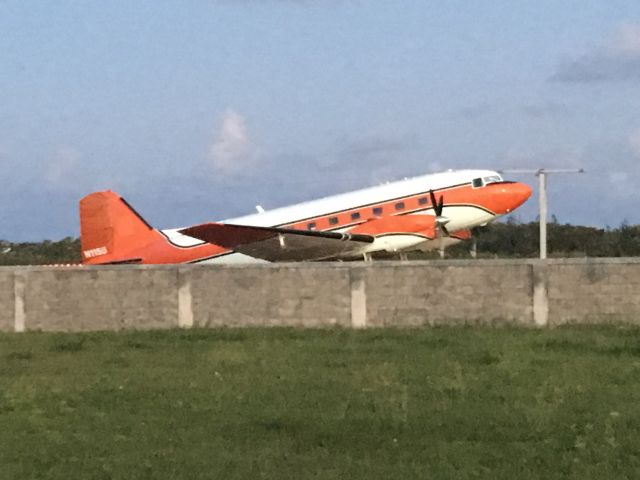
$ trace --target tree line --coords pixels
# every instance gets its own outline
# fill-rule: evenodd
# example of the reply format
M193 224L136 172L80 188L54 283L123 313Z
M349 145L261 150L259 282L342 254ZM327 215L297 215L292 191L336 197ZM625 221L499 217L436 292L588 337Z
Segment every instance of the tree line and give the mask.
M564 224L554 222L547 224L547 239L548 257L615 257L640 256L640 225L630 225L626 222L615 228L603 228ZM512 219L504 223L495 223L474 230L474 234L478 257L505 258L531 258L539 256L539 222L520 223ZM469 255L469 241L455 246L447 250L448 257L464 257Z
M81 255L80 240L77 238L68 237L58 241L53 241L47 240L40 242L20 242L18 243L0 240L0 265L49 265L54 264L81 263Z
M640 256L640 225L630 225L625 222L615 228L602 228L553 223L548 224L548 253L550 257L609 257ZM503 223L494 223L474 230L474 240L466 241L446 249L446 258L469 258L475 241L477 258L533 258L538 256L539 246L539 222L522 223L511 219ZM0 241L0 265L43 265L77 263L81 263L80 242L78 238L68 237L58 241L22 242ZM438 252L411 254L410 258L439 258Z

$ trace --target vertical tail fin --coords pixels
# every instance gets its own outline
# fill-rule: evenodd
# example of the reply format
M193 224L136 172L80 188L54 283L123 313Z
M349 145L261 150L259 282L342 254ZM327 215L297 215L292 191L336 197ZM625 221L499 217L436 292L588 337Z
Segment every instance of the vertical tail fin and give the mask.
M139 251L157 239L159 235L124 199L114 192L109 190L90 194L80 200L80 219L81 243L83 263L91 264L142 262Z

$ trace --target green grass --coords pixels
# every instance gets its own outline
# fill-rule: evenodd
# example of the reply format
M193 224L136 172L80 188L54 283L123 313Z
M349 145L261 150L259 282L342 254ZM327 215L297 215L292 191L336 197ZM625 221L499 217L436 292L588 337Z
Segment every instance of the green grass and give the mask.
M228 479L281 478L285 479L490 478L580 478L637 478L640 466L640 329L606 327L576 327L550 330L455 328L356 331L271 329L72 334L0 334L0 479Z

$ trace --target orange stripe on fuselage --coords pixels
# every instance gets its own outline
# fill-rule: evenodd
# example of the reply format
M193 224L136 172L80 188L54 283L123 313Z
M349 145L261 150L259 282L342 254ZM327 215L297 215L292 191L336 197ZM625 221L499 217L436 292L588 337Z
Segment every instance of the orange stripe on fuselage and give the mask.
M344 228L360 224L375 218L392 215L404 215L434 209L429 200L429 191L417 194L409 195L379 202L351 208L344 210L281 225L289 228L308 229L310 223L315 223L315 230L332 230ZM458 205L469 205L484 209L495 215L493 211L472 201L473 192L481 189L473 189L470 183L449 187L433 191L438 195L444 195L445 206ZM338 220L336 224L331 224L329 219L334 217ZM352 214L359 213L361 218L352 219ZM398 203L404 203L404 208L395 208ZM374 213L374 209L383 208L380 214ZM420 204L420 199L424 199L424 203Z
M429 191L365 205L281 225L289 228L308 229L310 223L315 223L315 230L332 230L344 228L363 223L373 218L392 215L403 215L425 211L434 209L429 200ZM495 216L508 213L524 202L531 193L531 189L526 185L513 182L499 182L476 188L469 183L433 190L437 197L444 196L444 206L469 206L481 209ZM360 218L354 220L351 216L355 213L360 213ZM330 224L330 218L337 218L337 223ZM378 214L374 213L374 209L382 208L382 212ZM405 204L401 209L395 206L400 203ZM424 203L420 204L420 199L425 199Z

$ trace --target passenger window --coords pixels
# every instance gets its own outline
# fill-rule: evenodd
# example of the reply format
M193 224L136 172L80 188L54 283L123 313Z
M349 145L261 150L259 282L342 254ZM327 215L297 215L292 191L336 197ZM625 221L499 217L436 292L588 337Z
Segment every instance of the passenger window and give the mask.
M330 225L334 225L338 224L338 218L336 217L330 217L329 219L329 223Z
M482 178L474 178L472 182L472 186L475 188L479 188L483 186L483 183Z
M355 212L351 214L351 219L353 220L357 220L361 217L359 212Z
M307 229L310 230L316 230L316 224L315 222L311 222L307 224Z
M376 216L378 216L382 215L383 211L383 208L381 207L374 207L373 210L373 214Z
M419 205L424 205L428 204L428 200L429 201L427 197L420 197L418 201Z
M405 208L405 203L403 202L399 202L395 204L395 209L397 210L401 210Z

